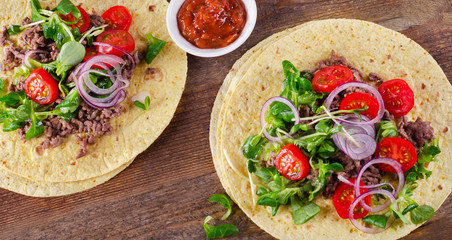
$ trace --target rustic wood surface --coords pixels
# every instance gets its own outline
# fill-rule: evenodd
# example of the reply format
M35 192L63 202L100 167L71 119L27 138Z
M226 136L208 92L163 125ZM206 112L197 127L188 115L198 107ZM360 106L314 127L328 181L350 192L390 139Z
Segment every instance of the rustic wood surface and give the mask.
M0 189L0 239L202 239L206 238L201 224L206 216L211 215L218 219L225 212L219 204L207 202L210 196L224 191L217 176L212 162L208 140L210 113L218 90L224 78L233 64L245 51L272 34L311 20L331 18L354 18L372 21L403 33L423 46L438 62L450 80L452 80L452 19L451 2L447 0L426 1L422 0L354 1L347 0L327 1L257 0L258 18L255 30L246 43L234 52L222 57L205 59L189 56L189 67L186 88L176 113L170 125L153 145L138 157L132 165L108 182L92 189L80 193L62 197L48 198L31 198ZM403 239L450 239L452 224L452 200L450 196L432 219ZM226 222L236 224L241 232L230 239L273 239L270 235L261 230L241 212L238 207L234 206L232 215Z

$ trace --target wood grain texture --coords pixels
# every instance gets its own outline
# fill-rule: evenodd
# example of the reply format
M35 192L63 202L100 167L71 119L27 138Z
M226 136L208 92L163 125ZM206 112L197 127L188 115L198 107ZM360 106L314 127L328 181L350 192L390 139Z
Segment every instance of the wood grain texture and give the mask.
M189 56L189 69L186 88L176 113L170 125L153 145L138 157L130 167L108 182L85 192L62 197L48 198L35 198L27 197L0 189L0 239L205 239L202 223L205 217L210 215L219 220L225 210L218 204L208 202L208 198L215 193L224 192L217 176L212 162L208 140L210 113L216 94L233 63L248 49L272 34L311 20L331 18L356 18L375 22L403 33L424 47L439 63L449 80L452 80L452 17L451 2L447 0L427 1L398 1L394 0L382 1L371 0L367 1L327 1L257 0L258 20L253 34L239 49L225 56L207 59ZM403 239L450 239L452 220L449 216L452 212L452 200L450 196L432 219ZM240 230L240 234L229 239L273 239L253 223L234 205L232 216L224 222L236 224Z

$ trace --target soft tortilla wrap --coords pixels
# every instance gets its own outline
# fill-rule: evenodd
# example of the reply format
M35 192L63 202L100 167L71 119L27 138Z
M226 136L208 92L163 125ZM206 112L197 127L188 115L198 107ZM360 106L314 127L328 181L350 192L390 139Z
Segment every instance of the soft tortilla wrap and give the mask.
M67 182L51 182L35 181L28 179L7 171L0 171L0 187L18 193L29 196L38 197L53 197L71 194L83 191L92 188L105 182L112 178L130 165L134 161L132 160L112 171L97 177L77 181Z
M292 31L278 33L269 44L250 50L256 53L238 61L246 62L240 74L232 70L221 93L214 106L212 118L215 122L211 126L211 145L214 163L222 184L241 209L260 227L275 237L282 239L395 239L406 235L420 225L407 225L397 222L384 232L374 235L360 232L347 220L338 217L330 199L319 198L314 201L323 209L318 215L303 225L295 225L292 220L290 205L282 207L273 218L270 210L264 207L255 205L256 197L251 195L251 186L247 179L246 161L241 152L241 147L248 136L260 132L259 116L261 107L268 98L280 94L280 87L284 76L281 64L282 60L289 60L299 69L312 69L318 62L329 58L332 48L365 74L375 72L386 79L400 78L405 79L415 93L415 106L408 116L409 121L418 116L431 123L435 130L435 136L440 138L440 147L442 151L438 158L439 162L431 163L428 168L434 172L429 179L418 181L419 187L414 192L413 199L420 204L426 204L438 209L451 191L451 179L448 174L451 170L451 161L447 158L451 153L451 137L447 131L452 119L452 87L436 61L419 45L401 34L373 23L357 20L343 20L326 20L310 22ZM243 176L238 175L227 162L224 152L226 152L232 164ZM252 59L252 64L246 61ZM252 180L258 182L257 177Z
M42 137L23 142L19 140L16 132L0 132L0 171L10 174L14 174L36 182L71 182L91 179L108 174L126 166L140 153L150 146L169 123L174 114L184 88L187 70L187 58L185 53L172 42L166 28L165 19L168 2L163 0L129 1L121 0L110 2L83 0L79 1L73 0L74 5L80 5L89 13L101 14L109 8L115 5L121 5L126 6L132 15L133 21L129 31L135 40L136 49L144 50L147 45L145 34L151 33L156 37L168 42L162 51L150 65L141 62L135 70L128 92L128 96L121 104L125 111L122 115L109 121L114 129L112 135L96 138L96 144L88 146L88 154L82 158L76 159L80 145L72 134L60 147L48 149L41 155L37 154L36 147L43 141ZM22 19L30 15L31 10L28 1L8 1L3 2L3 9L0 13L0 26L4 26L21 23ZM134 106L129 98L142 91L148 91L151 96L150 110L144 111ZM48 6L52 8L56 6L59 1L55 0L40 0L41 4L44 8ZM150 75L145 73L148 67L159 69L162 74ZM11 72L1 77L8 81L12 81ZM3 57L4 49L0 49L0 57Z

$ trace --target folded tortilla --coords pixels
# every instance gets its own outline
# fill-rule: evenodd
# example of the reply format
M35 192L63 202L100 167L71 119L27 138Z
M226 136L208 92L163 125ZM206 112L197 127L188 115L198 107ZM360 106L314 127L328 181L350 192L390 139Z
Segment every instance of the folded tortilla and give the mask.
M415 106L407 116L409 120L414 120L418 116L431 123L435 131L435 136L439 138L442 152L438 157L439 161L430 164L428 169L434 172L429 179L418 181L419 185L412 198L420 204L427 204L437 210L451 192L451 161L448 157L451 153L452 140L448 128L452 120L452 88L444 73L434 59L419 45L401 34L373 23L358 20L332 19L310 22L272 36L259 44L242 57L229 73L220 91L212 111L210 137L211 149L216 170L224 188L244 212L260 227L278 239L396 239L406 235L420 225L406 225L397 221L387 230L378 234L366 234L358 230L347 220L342 219L337 215L330 199L318 198L314 200L321 208L321 213L303 225L295 225L292 220L290 205L281 207L275 217L271 217L271 209L256 205L257 196L252 193L246 166L246 160L241 151L243 143L247 137L260 131L259 115L262 105L269 98L280 94L280 87L284 77L281 61L289 60L300 70L311 69L321 60L329 59L330 52L334 49L336 53L343 56L366 75L373 71L385 79L403 78L415 92ZM238 170L240 175L232 169L231 165ZM253 177L253 182L260 182L257 178ZM227 154L231 164L229 164L225 154Z
M38 197L50 197L66 195L75 193L83 191L92 188L105 182L109 180L126 168L133 162L133 160L124 164L117 169L103 175L96 177L88 179L76 181L66 182L52 182L34 181L20 176L15 174L8 171L0 171L0 187L14 192L29 196Z
M80 5L90 14L101 14L109 8L115 5L123 5L130 11L133 21L129 31L135 40L136 48L141 51L145 50L148 45L144 34L151 33L156 37L169 42L149 66L143 62L137 65L130 86L127 90L128 96L121 104L124 110L120 116L110 120L113 130L110 136L97 137L95 145L88 145L88 154L82 158L76 159L79 149L79 144L74 135L69 136L60 147L47 149L41 156L36 151L36 147L45 139L41 137L22 142L18 137L16 131L10 132L0 132L0 178L3 184L9 175L18 181L7 186L26 184L31 182L45 184L41 186L55 186L61 183L70 184L84 183L72 189L86 189L110 178L129 165L137 155L149 147L156 139L170 122L174 114L184 89L187 70L187 54L173 43L166 28L166 13L169 2L162 0L132 1L118 0L113 3L100 1L84 0L73 0L74 5ZM31 10L28 1L19 1L9 0L2 2L3 7L0 11L0 26L7 26L11 24L20 24L25 17L30 17ZM130 99L136 94L145 90L151 94L150 109L144 111L134 106ZM59 195L74 192L56 187L43 192L44 195ZM40 0L42 7L55 7L59 1L55 0ZM7 187L1 183L2 188L3 187L26 194L33 192L33 190L17 190L21 187ZM0 76L5 79L7 85L12 79L12 72ZM147 68L157 69L157 74L150 74ZM4 54L4 49L0 47L0 59ZM93 184L93 179L102 179Z

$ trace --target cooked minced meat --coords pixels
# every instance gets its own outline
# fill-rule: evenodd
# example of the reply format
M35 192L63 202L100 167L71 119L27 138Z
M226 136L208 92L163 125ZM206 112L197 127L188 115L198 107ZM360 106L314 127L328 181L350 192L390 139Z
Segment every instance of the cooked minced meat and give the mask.
M374 82L375 82L379 85L378 86L382 84L384 81L384 79L377 74L372 72L370 73L369 74L369 81Z
M89 15L90 21L90 27L88 28L97 27L104 25L107 22L100 16L95 14L91 14Z
M1 63L1 70L4 71L8 71L13 69L21 65L24 57L25 55L25 51L13 46L11 46L5 50L5 53L3 61Z
M3 30L0 33L0 46L4 47L5 45L6 47L7 44L12 45L14 44L9 40L7 39L8 35L8 31L6 25Z
M60 146L63 142L64 138L71 134L84 133L88 133L86 141L80 143L81 148L78 157L83 157L86 153L86 145L94 143L95 141L94 136L111 135L113 129L109 122L111 118L118 117L123 111L122 107L119 105L111 109L97 109L91 107L84 102L80 102L82 107L79 111L77 118L73 118L69 123L58 116L51 116L42 121L44 125L44 133L45 139L41 144L42 149L52 148ZM24 140L26 132L29 127L29 123L26 126L18 130L19 138ZM57 103L62 101L61 97ZM84 152L84 154L80 153Z
M406 121L406 116L400 118L397 124L397 129L401 137L409 141L414 145L416 149L422 148L426 142L431 142L434 138L434 130L432 126L431 128L430 122L426 122L422 120L419 116L415 121Z
M24 90L24 86L23 85L25 81L25 77L23 76L19 76L19 79L17 84L14 84L14 82L11 82L8 87L8 90L9 92L22 91Z
M347 179L350 178L356 178L360 169L365 163L371 159L371 157L361 160L354 160L352 159L342 151L339 151L329 159L333 162L338 162L342 164L344 168L344 172L334 173L328 180L327 185L324 190L323 196L328 197L332 196L336 188L340 182L337 177L337 175L340 175ZM367 185L376 184L380 182L381 176L381 170L375 166L371 165L363 174L361 180Z
M37 24L30 27L24 30L20 36L20 38L22 41L21 46L23 47L27 47L31 49L36 49L40 48L45 47L47 41L46 40L43 33L43 29L41 24Z

